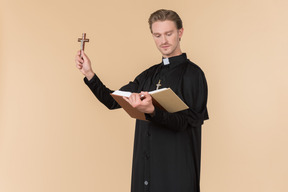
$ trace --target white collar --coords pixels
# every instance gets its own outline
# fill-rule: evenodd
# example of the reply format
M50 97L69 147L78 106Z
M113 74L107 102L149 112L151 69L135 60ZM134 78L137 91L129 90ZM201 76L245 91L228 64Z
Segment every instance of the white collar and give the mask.
M163 58L163 64L166 65L170 64L169 59L170 58Z

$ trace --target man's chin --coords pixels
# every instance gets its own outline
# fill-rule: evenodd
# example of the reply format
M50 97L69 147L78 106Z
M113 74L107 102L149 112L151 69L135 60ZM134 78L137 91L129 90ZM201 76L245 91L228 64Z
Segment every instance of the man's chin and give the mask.
M171 53L171 51L167 50L162 50L161 48L160 53L161 51L162 55L168 57Z

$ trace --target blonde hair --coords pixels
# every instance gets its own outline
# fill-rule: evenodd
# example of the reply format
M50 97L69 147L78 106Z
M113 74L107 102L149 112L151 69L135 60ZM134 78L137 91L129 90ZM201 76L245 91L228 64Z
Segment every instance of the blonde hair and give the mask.
M151 14L148 21L151 33L152 33L152 24L157 21L164 21L169 20L175 22L177 29L179 29L183 28L182 20L181 19L177 13L175 11L163 9L160 9Z

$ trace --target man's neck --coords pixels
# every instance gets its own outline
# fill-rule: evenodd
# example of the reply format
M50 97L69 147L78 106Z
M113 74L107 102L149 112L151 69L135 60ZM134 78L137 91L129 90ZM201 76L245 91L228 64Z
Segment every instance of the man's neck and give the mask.
M182 55L182 54L181 50L179 53L177 53L170 55L162 55L163 58L169 58Z

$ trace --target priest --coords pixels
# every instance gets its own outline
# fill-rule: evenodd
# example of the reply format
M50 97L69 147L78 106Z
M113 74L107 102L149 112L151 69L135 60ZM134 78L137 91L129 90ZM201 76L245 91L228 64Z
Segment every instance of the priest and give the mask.
M180 43L183 32L182 20L177 13L171 10L160 9L151 14L149 20L150 30L156 45L162 55L162 62L152 66L137 76L134 80L123 86L120 90L132 92L130 97L125 99L135 108L144 113L147 121L140 120L136 120L133 157L131 192L200 192L200 186L201 139L201 128L204 121L208 119L208 114L206 106L207 100L207 85L204 73L199 67L188 59L186 54L181 51ZM87 55L82 50L77 53L75 61L77 67L85 76L84 81L98 99L101 102L109 109L116 109L121 107L110 95L113 91L106 87L94 72L91 67L91 63ZM189 107L189 109L174 113L169 113L158 108L152 104L152 99L148 92L160 87L170 87Z

